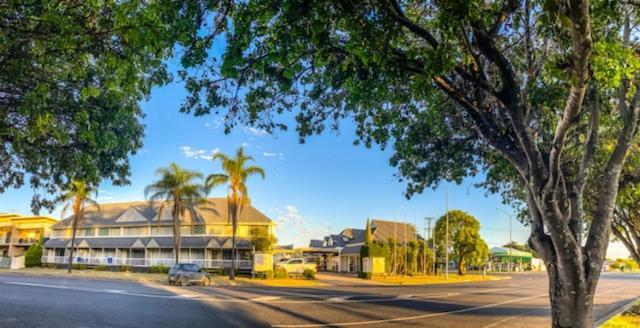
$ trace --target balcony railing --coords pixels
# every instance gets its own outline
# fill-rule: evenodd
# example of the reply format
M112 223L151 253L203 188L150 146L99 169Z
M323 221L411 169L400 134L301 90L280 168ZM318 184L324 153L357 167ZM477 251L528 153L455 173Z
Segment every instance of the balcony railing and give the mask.
M163 265L169 267L175 263L174 259L127 258L103 257L74 257L73 263L91 265L97 265L118 266L123 265L147 267L157 265ZM193 263L203 268L209 268L213 269L222 268L230 268L232 260L206 259L192 259L182 261L180 262L189 263ZM42 256L42 263L57 264L67 264L69 258L65 256ZM236 268L250 270L252 267L252 260L236 260Z
M0 238L0 245L10 245L8 244L17 245L30 245L38 242L38 238L23 238L19 237L15 238L11 238L2 236Z

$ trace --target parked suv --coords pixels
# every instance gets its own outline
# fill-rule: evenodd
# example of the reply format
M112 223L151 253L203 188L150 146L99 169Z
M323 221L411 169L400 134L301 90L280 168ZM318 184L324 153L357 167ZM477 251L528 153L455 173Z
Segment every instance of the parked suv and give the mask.
M292 258L287 261L276 264L276 268L282 268L286 269L287 273L302 274L307 268L315 272L316 272L316 264L307 262L304 258Z
M192 283L202 284L204 286L209 286L211 281L210 275L196 264L175 264L169 271L168 276L168 280L170 285L177 285L186 286Z

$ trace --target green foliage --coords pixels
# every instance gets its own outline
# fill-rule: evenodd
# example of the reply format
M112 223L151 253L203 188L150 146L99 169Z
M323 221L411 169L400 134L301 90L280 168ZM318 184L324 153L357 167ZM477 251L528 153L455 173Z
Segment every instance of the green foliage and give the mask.
M86 270L87 268L86 264L73 263L72 266L73 269L76 270Z
M275 275L274 270L269 270L262 272L258 272L256 273L256 277L260 279L268 279L266 280L274 279Z
M372 279L372 273L368 272L364 272L360 271L358 273L358 277L362 279Z
M639 267L638 263L631 259L625 259L618 258L615 262L610 265L611 268L616 270L625 271L636 271L640 268Z
M94 268L95 271L109 271L109 267L106 265L99 265Z
M474 217L463 211L459 210L451 210L449 213L449 246L450 258L458 262L459 266L459 273L463 275L466 271L466 264L477 265L485 264L489 256L489 250L487 245L479 234L480 224ZM441 252L445 249L446 227L446 214L437 220L435 230L435 234L439 251Z
M275 273L275 279L286 279L288 278L288 274L285 268L276 268Z
M162 274L166 274L169 272L169 268L166 266L162 264L157 264L159 265L154 265L149 268L149 272L151 273Z
M308 268L303 271L303 277L306 279L315 279L315 270Z
M41 266L42 251L42 243L40 240L39 242L32 244L27 250L25 254L25 266L28 267L34 267Z
M274 245L276 245L277 241L276 237L273 234L269 233L267 229L253 229L251 232L251 242L257 252L267 252L272 251Z
M166 1L125 1L34 2L9 1L2 4L3 27L0 39L0 139L5 146L0 153L3 173L0 177L0 190L24 185L26 177L32 188L40 191L33 197L32 208L36 213L41 207L52 209L62 187L72 179L84 179L90 184L97 184L103 179L110 179L116 185L127 184L130 171L129 156L136 153L142 146L143 129L141 103L150 96L152 88L169 82L171 78L166 66L166 60L172 56L176 40L187 40L189 35L200 30L197 22L190 15L211 8ZM194 56L196 46L185 53L184 58Z
M205 191L198 181L202 179L202 173L182 168L175 163L172 163L167 167L158 168L155 174L160 178L151 184L145 187L144 193L146 198L151 202L155 201L160 202L157 216L159 225L164 212L170 211L174 226L178 226L181 224L183 215L188 211L192 216L196 217L195 208L198 206L206 205L207 201ZM175 241L181 240L180 229L177 229L173 231ZM175 249L175 257L176 263L179 263L180 248Z
M131 267L128 265L120 265L118 268L119 271L122 272L131 272Z

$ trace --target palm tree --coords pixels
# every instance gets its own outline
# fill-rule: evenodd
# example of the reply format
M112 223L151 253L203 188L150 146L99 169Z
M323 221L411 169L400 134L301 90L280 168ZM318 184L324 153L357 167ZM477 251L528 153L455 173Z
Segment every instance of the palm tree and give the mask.
M95 192L97 197L97 191L91 186L80 180L75 180L70 183L67 191L62 197L61 201L66 202L61 214L62 219L70 207L73 212L72 221L72 233L71 246L69 256L68 274L72 272L73 257L75 246L76 231L79 223L84 220L84 213L87 206L95 206L100 211L98 203L89 197L90 194Z
M192 214L192 218L196 217L195 207L206 202L204 190L197 180L202 179L202 174L196 171L187 170L180 167L176 163L172 163L167 167L160 168L156 170L156 175L159 179L146 187L144 192L147 199L151 202L160 201L157 218L159 226L164 210L170 209L172 214L175 258L175 263L179 263L179 258L181 247L180 223L183 216L188 211Z
M238 222L237 221L242 212L244 206L250 204L250 200L246 183L248 177L257 174L264 179L265 175L264 170L260 167L253 165L247 166L248 163L254 161L253 157L245 155L243 148L239 147L236 153L235 158L231 158L221 153L214 154L213 159L214 162L219 160L222 164L222 168L225 174L212 174L207 177L205 183L205 187L208 193L213 188L220 185L228 185L227 190L227 199L228 219L232 225L232 263L230 273L230 280L235 280L236 242L236 238Z

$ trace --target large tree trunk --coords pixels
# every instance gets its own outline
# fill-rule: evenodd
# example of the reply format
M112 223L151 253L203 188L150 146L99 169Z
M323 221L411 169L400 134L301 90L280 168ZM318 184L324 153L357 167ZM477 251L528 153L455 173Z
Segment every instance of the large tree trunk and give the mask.
M575 281L571 279L565 279L562 277L572 276L573 272L566 272L567 269L557 265L557 263L546 263L549 280L549 296L550 296L552 327L557 328L563 328L567 327L578 328L589 328L593 327L593 297L595 292L595 288L589 292L588 285L584 279L579 279Z

